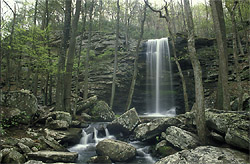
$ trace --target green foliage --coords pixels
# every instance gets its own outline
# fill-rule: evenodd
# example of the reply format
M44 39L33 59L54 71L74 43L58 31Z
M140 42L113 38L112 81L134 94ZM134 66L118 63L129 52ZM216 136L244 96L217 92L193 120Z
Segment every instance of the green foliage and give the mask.
M1 116L1 118L3 118L1 122L1 126L0 128L3 132L5 128L13 127L14 126L18 126L20 124L27 122L27 120L31 119L30 118L25 111L22 111L20 114L11 118L4 118L6 117L2 114L0 114Z

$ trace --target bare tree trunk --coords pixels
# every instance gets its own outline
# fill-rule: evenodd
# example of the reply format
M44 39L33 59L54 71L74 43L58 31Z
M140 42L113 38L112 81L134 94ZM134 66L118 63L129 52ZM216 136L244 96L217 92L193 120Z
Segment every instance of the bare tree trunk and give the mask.
M103 4L102 0L99 0L99 14L98 27L99 31L101 31L102 19L103 17L102 16Z
M202 143L202 144L206 144L206 127L205 116L204 97L204 93L202 79L202 72L201 68L200 63L196 54L195 44L195 40L194 36L195 36L194 30L194 26L191 9L190 7L189 0L184 0L184 5L185 13L187 21L188 29L188 49L194 73L195 83L195 89L196 117L196 125L199 138Z
M183 31L186 32L186 22L184 13L183 0L180 0L181 4L180 5L182 10L181 13L182 11L183 25Z
M77 28L80 14L81 8L81 0L77 0L76 3L76 9L72 24L72 30L70 39L68 55L67 60L66 71L64 81L65 82L64 85L65 108L67 112L72 112L71 109L71 97L72 79L72 75L74 62L75 52L76 38L77 32Z
M128 7L129 7L128 3L129 5L128 0L125 0L125 39L126 43L125 41L126 45L126 51L128 51Z
M238 111L242 111L243 101L243 91L241 83L240 70L238 58L238 52L237 39L239 39L237 28L235 17L235 9L237 4L236 2L232 8L230 8L227 4L226 6L229 12L231 19L232 23L233 39L233 50L234 62L236 75L237 87L239 101L238 104Z
M217 100L216 105L218 109L223 110L230 110L230 100L228 90L228 57L226 39L226 31L223 10L222 5L222 1L220 0L210 0L214 25L214 27L216 35L217 42L219 54L219 75L217 93Z
M84 85L84 99L87 99L88 97L88 83L89 69L88 71L89 67L89 58L91 46L92 29L92 21L94 20L92 20L94 4L94 0L92 0L90 9L89 18L90 19L89 22L90 22L89 25L88 42L87 52L86 56L85 65L85 70Z
M68 45L68 41L70 37L71 19L71 8L72 0L65 0L65 18L63 34L63 38L61 48L59 51L59 57L57 74L57 78L56 95L56 110L61 110L65 111L64 100L64 80L65 62L66 54Z
M14 32L15 28L16 16L16 4L14 4L14 10L10 7L8 3L5 2L7 1L3 1L11 10L13 14L13 19L11 29L10 38L9 43L10 49L6 56L7 56L6 59L7 64L6 65L7 68L6 75L7 90L9 91L10 89L10 73L11 75L10 66L10 55L12 54L13 50L12 41L13 43Z
M38 55L36 50L35 41L36 26L37 16L37 10L38 0L36 0L35 5L35 10L34 17L33 22L34 20L33 24L34 22L33 33L33 43L32 48L36 54L37 55ZM37 92L38 80L38 68L36 65L35 69L35 73L34 80L33 88L32 90L34 95L37 96Z
M206 22L208 22L209 18L209 14L208 9L207 0L205 0L206 16ZM209 30L207 25L206 27L206 32L205 36L209 36Z
M1 105L2 100L1 102L2 99L2 5L1 0L0 1L0 107ZM2 116L0 116L0 120L2 120Z
M144 31L144 24L146 17L146 9L147 7L145 3L143 14L143 17L141 21L141 30L140 37L137 44L135 56L134 65L134 70L131 84L129 92L127 101L126 106L126 111L130 109L131 104L134 91L134 89L136 82L138 71L138 64L139 50L141 41L143 37Z
M115 52L114 67L113 77L112 86L112 91L111 95L110 106L111 110L113 109L113 105L115 93L116 82L116 78L117 64L118 49L119 45L119 22L120 16L119 18L120 9L119 0L117 0L117 15L116 30L116 37Z

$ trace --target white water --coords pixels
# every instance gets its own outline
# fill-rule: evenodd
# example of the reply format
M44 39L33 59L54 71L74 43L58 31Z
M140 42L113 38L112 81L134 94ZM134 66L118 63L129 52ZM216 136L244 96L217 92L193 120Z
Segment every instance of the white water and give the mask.
M96 156L95 148L98 143L102 140L107 139L115 139L114 135L110 135L108 130L105 125L101 125L104 130L105 136L102 136L98 134L100 132L96 129L100 129L100 125L97 123L89 126L89 127L82 130L82 137L80 140L79 144L76 145L68 149L71 152L76 152L79 154L78 159L78 163L86 163L89 158L93 156ZM156 162L154 160L148 152L148 146L143 145L143 143L138 141L134 142L130 142L129 144L133 145L137 150L138 155L137 155L135 160L131 161L131 164L138 163L152 164ZM129 162L126 162L126 164L129 164ZM119 163L122 164L124 163Z
M159 117L162 116L174 116L175 114L174 92L173 87L172 72L171 59L168 41L168 38L161 38L163 39L148 40L147 44L146 59L147 75L146 79L147 91L146 90L147 95L146 99L147 103L147 115Z

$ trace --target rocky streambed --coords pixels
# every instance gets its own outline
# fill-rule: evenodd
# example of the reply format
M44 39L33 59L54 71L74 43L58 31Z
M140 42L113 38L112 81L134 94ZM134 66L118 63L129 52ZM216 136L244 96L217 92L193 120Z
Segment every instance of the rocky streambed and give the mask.
M1 140L0 163L24 163L28 164L59 163L152 163L160 164L173 163L234 163L249 163L249 127L250 121L248 112L219 111L215 109L206 109L206 114L208 145L201 145L196 134L195 125L194 112L190 112L173 117L151 118L140 118L135 108L133 108L118 117L112 112L107 104L94 96L84 101L79 99L76 106L76 116L72 117L70 113L59 111L55 111L54 108L43 108L38 106L36 98L27 91L14 91L4 96L12 101L1 107L1 125L2 129ZM92 122L107 122L103 124Z

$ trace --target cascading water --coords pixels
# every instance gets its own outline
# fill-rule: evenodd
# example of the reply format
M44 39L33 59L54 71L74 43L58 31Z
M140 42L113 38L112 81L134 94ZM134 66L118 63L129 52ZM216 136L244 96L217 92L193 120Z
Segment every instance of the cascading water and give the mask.
M146 80L146 86L147 92L146 90L147 111L149 115L167 115L171 116L175 115L175 109L174 94L172 77L172 73L171 60L169 46L168 42L168 38L161 38L163 39L148 40L147 44L146 59L146 67L147 71Z
M82 130L82 138L80 139L80 143L68 149L68 150L72 152L76 152L79 154L77 163L83 164L81 163L86 163L88 159L93 156L96 156L96 152L95 148L98 143L99 142L104 139L115 139L115 137L111 135L110 135L105 123L94 123L89 126L89 127ZM144 145L144 143L137 141L133 142L129 143L134 146L137 150L137 154L136 158L132 161L126 162L126 164L128 164L143 163L151 164L155 163L155 161L151 156L148 151L149 146ZM119 164L125 164L125 163L120 162ZM100 129L102 129L101 133Z

